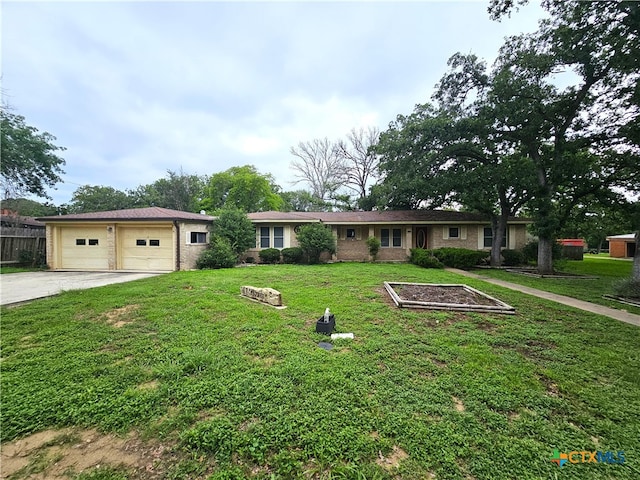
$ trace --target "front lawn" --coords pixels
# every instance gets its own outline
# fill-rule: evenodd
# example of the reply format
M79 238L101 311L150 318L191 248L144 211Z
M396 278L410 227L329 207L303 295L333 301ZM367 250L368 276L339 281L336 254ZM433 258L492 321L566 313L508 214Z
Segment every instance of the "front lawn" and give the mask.
M537 278L509 272L503 270L483 269L476 272L481 275L511 282L554 293L567 296L613 308L621 309L640 315L640 308L621 303L616 301L604 298L604 294L613 295L613 285L620 280L630 277L632 268L632 262L593 255L585 255L583 261L563 261L561 265L561 272L598 277L594 279L578 279L564 278L560 279L546 278Z
M46 472L63 463L64 445L78 445L86 432L96 428L102 436L114 433L136 447L122 452L123 467L102 460L100 469L67 468L65 478L139 479L242 479L515 479L565 478L582 479L634 479L640 477L640 328L565 307L441 270L422 269L409 264L344 264L311 266L262 266L213 271L179 272L124 284L71 292L2 311L2 442L5 447L13 440L50 429L75 427L47 443L14 478L27 478L29 472ZM516 307L517 315L451 313L395 308L383 288L383 281L466 283ZM338 332L353 332L356 339L335 341L331 352L317 346L328 338L314 332L315 322L328 306L335 313ZM239 297L242 284L279 289L287 309L279 310ZM599 451L625 463L567 463L562 468L550 461L556 449L561 453ZM140 462L124 462L135 451ZM47 445L60 447L53 454Z

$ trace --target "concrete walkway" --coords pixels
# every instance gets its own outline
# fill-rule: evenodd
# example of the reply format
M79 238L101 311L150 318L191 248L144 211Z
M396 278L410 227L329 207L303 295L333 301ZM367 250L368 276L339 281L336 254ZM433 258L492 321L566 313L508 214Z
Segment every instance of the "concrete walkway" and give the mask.
M514 283L504 281L487 277L459 269L447 268L447 271L483 281L513 290L576 308L589 312L607 316L616 320L631 324L636 326L640 326L640 315L633 314L628 312L592 303L569 297L540 290Z

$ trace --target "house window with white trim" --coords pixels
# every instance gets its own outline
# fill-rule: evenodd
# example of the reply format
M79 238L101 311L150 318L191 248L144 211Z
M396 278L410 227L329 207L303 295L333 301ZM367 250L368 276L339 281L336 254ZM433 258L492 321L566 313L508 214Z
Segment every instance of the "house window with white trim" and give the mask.
M460 231L459 227L449 227L448 238L459 238L460 236Z
M274 243L274 248L284 248L284 227L274 227L273 230L273 236L274 240L273 245Z
M207 233L205 232L189 232L189 239L190 239L189 243L192 244L203 244L207 243Z
M391 247L397 248L402 246L402 229L398 228L388 229L390 228L384 228L380 230L381 236L381 246L386 248Z
M493 233L491 227L484 227L483 232L483 244L484 248L491 248L493 244ZM506 248L507 244L507 232L505 232L501 243L501 247Z
M260 227L260 248L270 248L270 228L268 227Z
M281 226L276 226L272 227L259 227L259 238L258 242L259 248L263 249L270 248L276 248L280 249L285 248L285 227Z

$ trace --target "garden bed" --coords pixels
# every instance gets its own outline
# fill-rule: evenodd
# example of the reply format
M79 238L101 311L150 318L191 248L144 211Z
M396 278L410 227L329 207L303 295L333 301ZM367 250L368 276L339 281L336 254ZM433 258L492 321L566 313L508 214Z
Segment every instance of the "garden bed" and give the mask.
M536 278L568 279L597 279L600 277L589 275L582 275L563 272L556 272L552 274L539 274L536 269L522 268L506 268L505 271L519 274Z
M385 288L397 306L401 308L419 308L443 310L483 312L514 314L515 308L497 299L466 285L460 284L431 284L396 282L384 282Z

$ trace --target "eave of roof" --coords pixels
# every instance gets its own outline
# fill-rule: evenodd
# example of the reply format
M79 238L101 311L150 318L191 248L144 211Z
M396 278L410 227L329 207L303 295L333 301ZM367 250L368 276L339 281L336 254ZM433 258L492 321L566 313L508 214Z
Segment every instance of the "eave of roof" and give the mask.
M407 211L378 211L356 212L260 212L248 214L249 219L256 223L293 222L321 222L334 225L377 224L395 224L404 223L421 224L474 223L485 223L489 221L487 217L477 213L437 210L411 210ZM532 223L530 219L514 217L509 217L509 224L527 224Z
M128 209L107 211L42 217L36 219L46 223L62 222L85 221L93 222L108 221L191 221L210 222L214 220L212 216L157 207L145 207L147 208Z

